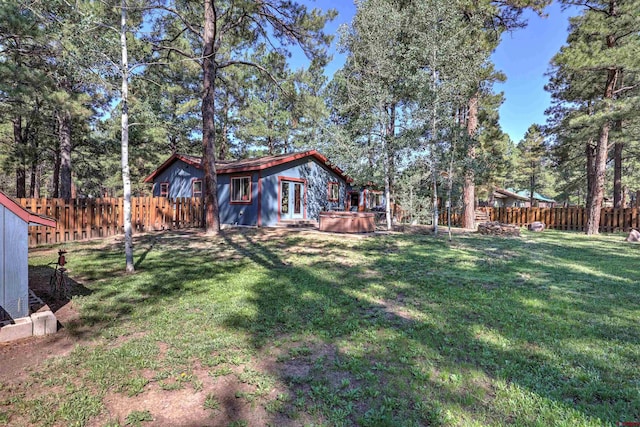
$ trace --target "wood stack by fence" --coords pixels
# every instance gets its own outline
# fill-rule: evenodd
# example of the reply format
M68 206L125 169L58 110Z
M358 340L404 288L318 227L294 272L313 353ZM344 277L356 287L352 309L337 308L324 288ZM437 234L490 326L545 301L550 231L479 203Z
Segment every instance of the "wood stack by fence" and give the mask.
M586 231L587 213L586 208L579 207L539 208L533 208L478 208L480 212L485 212L489 221L495 221L506 224L511 224L519 226L526 226L531 223L537 221L545 223L547 228L561 230ZM600 222L600 232L627 232L633 229L640 229L640 208L602 208ZM460 217L457 213L452 215L452 223L460 226ZM439 224L446 224L446 211L439 216Z
M104 198L100 199L84 198L67 200L38 198L39 199L17 199L21 205L32 212L57 219L57 225L55 229L39 226L29 227L29 246L33 246L102 237L106 237L123 233L124 220L123 211L124 198ZM135 197L131 199L132 217L132 226L135 232L196 227L202 227L202 202L200 198L185 198L171 199L155 197Z

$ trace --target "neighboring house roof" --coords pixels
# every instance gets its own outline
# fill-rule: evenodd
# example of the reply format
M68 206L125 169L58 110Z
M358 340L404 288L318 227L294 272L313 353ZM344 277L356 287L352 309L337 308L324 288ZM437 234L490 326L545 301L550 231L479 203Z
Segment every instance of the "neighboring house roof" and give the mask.
M331 164L327 158L315 150L308 150L308 151L271 156L265 156L257 158L244 159L233 161L216 161L216 170L218 174L243 172L263 170L268 168L308 157L312 157L333 171L348 182L353 181L341 169L336 166ZM186 163L200 169L202 168L202 158L183 154L174 154L145 179L144 182L152 182L161 173L177 160L181 160Z
M35 214L27 210L10 197L0 190L0 204L4 206L21 219L31 225L41 225L55 228L57 223L55 219L41 215Z
M529 200L527 197L520 196L520 195L512 191L498 188L496 188L493 194L494 198L500 198L498 199L507 198L511 198L524 201Z
M533 198L536 200L543 202L551 203L555 203L555 200L545 197L534 191L533 194ZM530 191L528 190L523 190L516 193L519 195L526 198L526 199L530 199Z

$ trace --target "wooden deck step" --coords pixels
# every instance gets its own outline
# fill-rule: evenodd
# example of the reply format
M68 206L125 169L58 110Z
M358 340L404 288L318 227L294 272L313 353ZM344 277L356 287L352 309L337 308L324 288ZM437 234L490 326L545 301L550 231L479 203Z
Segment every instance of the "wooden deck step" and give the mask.
M282 220L276 224L278 227L295 228L318 228L318 222L314 220Z
M475 222L486 222L490 220L488 212L480 211L475 210Z

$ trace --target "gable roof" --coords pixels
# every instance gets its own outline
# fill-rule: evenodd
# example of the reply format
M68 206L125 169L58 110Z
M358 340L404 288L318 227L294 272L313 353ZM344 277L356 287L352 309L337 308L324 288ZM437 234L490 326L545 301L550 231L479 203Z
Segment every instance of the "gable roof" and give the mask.
M513 199L525 201L529 199L516 193L512 191L498 188L497 187L494 191L493 196L496 198L513 198Z
M0 190L0 204L5 207L29 225L41 225L55 228L57 223L55 219L41 215L35 214L27 210L10 197Z
M331 164L327 158L316 150L308 150L308 151L278 155L244 159L233 161L216 161L216 170L218 174L236 173L263 170L272 167L308 157L312 157L329 169L348 182L353 181L341 169L336 166ZM174 163L175 161L180 160L199 169L202 169L202 158L183 154L174 154L146 178L144 182L151 183L161 173Z

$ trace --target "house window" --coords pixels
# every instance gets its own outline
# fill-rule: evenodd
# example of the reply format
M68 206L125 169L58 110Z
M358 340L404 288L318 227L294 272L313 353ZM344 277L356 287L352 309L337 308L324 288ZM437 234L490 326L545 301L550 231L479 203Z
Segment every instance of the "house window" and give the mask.
M329 182L328 185L328 201L332 201L335 202L339 201L339 184L336 182Z
M244 176L242 177L231 177L231 203L251 203L251 176Z
M369 195L369 208L374 209L372 208L381 207L382 205L382 193L380 192L376 192L370 191L368 197Z
M202 180L193 180L192 185L192 197L202 197Z
M163 182L161 183L160 184L160 197L168 197L169 195L169 183L167 182Z

